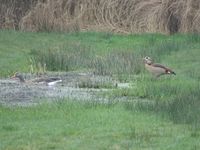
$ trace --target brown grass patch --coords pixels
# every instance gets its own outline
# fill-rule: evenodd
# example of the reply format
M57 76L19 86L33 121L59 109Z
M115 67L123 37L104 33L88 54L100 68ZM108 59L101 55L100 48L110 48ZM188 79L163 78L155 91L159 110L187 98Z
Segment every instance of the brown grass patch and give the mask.
M0 5L2 14L0 17L1 21L0 24L1 28L14 28L18 27L22 30L35 31L75 31L84 30L107 31L125 33L155 32L166 33L168 34L180 32L200 32L200 0L148 0L150 1L142 0L70 0L28 0L24 0L20 6L17 1L15 5ZM19 7L22 12L15 15L15 11ZM29 1L37 3L36 5L26 4ZM5 4L9 3L6 0ZM5 11L6 9L10 11ZM9 0L14 1L16 0Z

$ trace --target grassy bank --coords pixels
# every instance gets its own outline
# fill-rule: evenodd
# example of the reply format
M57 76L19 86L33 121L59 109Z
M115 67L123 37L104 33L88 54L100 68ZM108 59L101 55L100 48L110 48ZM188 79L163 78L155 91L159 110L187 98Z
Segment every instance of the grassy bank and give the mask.
M156 150L165 149L179 150L198 149L200 148L199 139L200 133L195 130L195 129L185 125L176 125L167 119L153 113L144 113L132 110L125 104L109 105L103 105L97 104L65 101L51 104L44 104L36 107L26 108L1 108L0 111L1 116L0 121L1 121L0 128L0 149L34 149L32 150L41 149L117 149L152 149Z
M191 35L177 35L169 36L154 34L130 35L117 35L109 33L94 33L90 32L82 33L35 33L8 31L0 31L0 65L1 69L0 76L3 77L9 76L13 71L28 72L32 71L35 73L41 70L41 67L45 64L48 71L71 71L78 70L91 71L99 75L110 75L118 80L122 82L130 82L132 86L130 89L121 89L115 88L110 92L105 92L105 96L109 97L112 102L112 97L125 97L130 103L122 103L107 105L103 105L91 103L67 102L48 104L44 104L39 106L26 108L10 108L0 107L1 119L0 133L1 149L55 149L67 147L70 149L108 149L199 149L199 130L200 96L199 92L200 88L199 77L200 71L198 70L200 55L200 36L195 34ZM145 71L141 58L147 55L150 56L157 62L163 63L172 68L176 72L177 76L163 76L157 80L152 78L150 74ZM153 103L147 103L135 105L134 99L146 99ZM86 82L79 86L83 87L92 86Z
M192 36L182 35L168 36L152 34L134 35L114 35L110 33L93 33L89 32L85 33L70 33L66 34L62 33L34 33L22 32L8 31L0 30L0 54L1 60L0 66L2 69L0 75L3 76L7 76L12 72L17 70L21 71L30 72L31 66L37 71L39 66L45 64L47 65L47 69L55 71L63 70L67 71L81 69L93 69L98 74L119 74L123 73L128 74L139 74L143 69L143 67L141 58L147 55L151 56L157 61L166 62L173 67L176 67L176 62L170 63L173 59L168 60L168 56L173 52L186 50L184 52L198 45L199 40L200 42L199 36L191 35Z

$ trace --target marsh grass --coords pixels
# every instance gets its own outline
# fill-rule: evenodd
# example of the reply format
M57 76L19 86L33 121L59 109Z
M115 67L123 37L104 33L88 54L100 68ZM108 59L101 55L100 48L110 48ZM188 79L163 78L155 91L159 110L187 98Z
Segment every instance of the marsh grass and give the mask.
M91 65L94 69L94 73L96 74L105 75L110 75L117 74L117 75L124 74L128 74L126 75L132 74L136 74L140 73L142 68L141 65L141 58L138 54L133 51L114 50L113 50L104 56L98 56L93 60Z
M193 43L199 43L200 41L200 35L198 33L194 33L192 34L188 34L186 38L186 40L189 44L190 42Z
M175 78L163 77L165 78L157 79L150 79L146 78L144 82L139 82L138 87L135 92L129 93L128 95L132 95L132 93L133 93L141 98L143 98L153 100L154 103L149 105L140 105L139 109L144 110L150 110L155 112L164 113L168 115L175 123L183 123L194 124L198 123L199 124L200 122L198 114L200 113L200 109L199 108L200 104L199 97L200 97L199 93L200 87L199 82L190 79L183 81L182 77L178 79L174 77Z
M48 70L55 71L67 71L81 69L91 70L95 75L107 75L114 76L119 80L123 82L128 80L136 84L136 88L124 89L116 89L109 93L110 97L125 97L131 99L137 97L147 99L154 101L153 106L151 102L146 104L142 103L138 103L138 107L142 110L146 110L165 113L176 123L192 123L199 122L198 116L199 110L198 108L199 104L199 93L198 95L199 87L196 81L199 81L199 72L191 62L190 68L184 68L179 72L177 76L165 76L157 80L147 75L143 68L142 57L147 55L153 58L156 62L160 62L164 59L172 54L179 53L183 56L180 61L184 64L184 60L191 61L194 54L186 57L184 52L193 47L198 48L199 36L195 34L194 35L184 36L177 35L171 38L161 37L160 39L153 35L149 35L146 37L145 44L138 47L134 50L126 49L127 50L112 48L108 51L98 52L96 49L89 46L85 46L80 44L69 44L55 49L41 50L33 50L32 54L33 58L42 64L46 64ZM115 88L115 85L109 82L108 83L94 82L91 80L83 80L78 85L78 87L85 88ZM100 36L105 40L108 40L112 42L113 34L104 34ZM172 66L173 65L177 68L175 63L179 60L173 60ZM128 78L134 74L134 77ZM135 78L138 74L140 77ZM170 63L170 60L166 61Z
M153 43L155 42L151 43L151 40L147 45L147 46L142 47L139 52L141 56L149 56L155 59L153 60L155 61L161 61L163 56L170 55L170 53L178 51L182 49L184 49L189 46L185 43L181 41L182 42L178 42L172 39L167 39L169 40L165 40L155 44Z
M51 31L72 32L89 30L102 31L109 31L119 33L151 33L153 32L166 34L200 32L199 24L200 16L198 15L199 7L194 7L199 5L197 0L192 1L192 0L187 3L177 0L172 1L170 0L165 0L165 3L160 3L160 0L153 0L147 3L146 0L128 0L124 1L118 0L96 0L74 1L68 0L52 1L30 0L19 2L16 0L12 0L8 1L2 1L2 5L0 7L0 28L20 29L24 31L45 31L47 32Z
M0 149L65 149L66 147L70 149L173 149L177 150L200 149L199 140L200 136L199 119L200 107L199 98L200 100L199 69L199 35L176 35L172 36L150 35L133 35L127 36L99 33L79 33L67 35L66 34L44 33L21 33L9 31L2 31L0 38L0 57L1 75L7 75L16 68L23 71L27 71L28 64L24 60L27 58L32 60L31 64L36 70L45 65L47 70L66 71L84 69L88 71L92 71L97 75L110 75L122 82L131 82L131 88L120 89L112 87L111 81L103 82L95 82L87 79L80 82L80 87L103 88L113 88L109 92L105 93L109 100L107 104L94 101L89 101L79 102L66 99L60 100L56 102L24 108L18 107L6 108L0 105ZM141 59L141 58L148 55L157 62L166 64L173 68L177 74L176 76L163 76L158 79L154 79L149 73L145 71ZM112 101L112 97L117 98L124 97L127 102L119 102Z
M32 65L36 67L37 68L38 67L37 63L39 63L46 66L46 68L50 71L65 71L76 70L81 68L85 68L89 63L88 61L90 60L91 54L90 56L91 51L89 47L86 48L86 47L74 44L65 47L55 48L54 49L50 48L46 50L40 50L32 49L30 55L33 57L30 59L34 60Z
M67 148L72 149L116 149L116 147L122 149L139 149L144 148L161 149L166 146L172 147L175 149L186 150L185 145L186 144L187 148L195 145L198 149L200 145L196 144L199 138L198 133L195 129L190 129L183 125L175 125L165 118L150 112L146 113L132 109L128 109L123 103L108 104L110 105L94 102L79 102L75 100L70 100L62 99L64 100L51 103L44 103L34 107L23 108L19 107L11 108L7 108L0 106L1 113L0 136L1 143L0 148L5 149L63 149ZM174 141L180 133L183 139L187 138L191 141L184 144L180 142L174 145Z
M39 69L38 67L38 63L44 65L46 65L47 70L52 71L68 71L80 69L86 69L93 70L93 73L97 75L102 75L123 74L133 74L131 73L137 74L141 71L142 67L141 66L141 57L138 57L133 51L113 50L112 51L105 54L98 54L100 55L94 54L95 50L92 49L88 47L77 46L75 45L71 45L66 47L57 49L39 50L32 50L30 54L32 55L32 66L34 66Z
M183 90L178 92L173 98L171 103L169 104L168 113L174 122L178 123L182 122L183 123L187 123L191 124L192 123L196 124L200 124L200 118L198 114L200 113L200 107L199 109L200 104L200 100L199 99L200 95L199 90L200 90L200 86L198 82L197 84L193 84L192 86L188 86L187 88Z
M141 46L135 50L127 49L119 49L115 48L105 52L99 52L94 48L90 46L81 44L69 44L57 47L58 48L38 49L32 49L30 54L32 57L32 66L35 66L37 69L38 63L46 66L46 68L51 71L68 71L80 69L87 69L93 71L94 74L99 75L116 75L120 76L123 74L129 75L134 74L136 75L144 71L143 66L142 58L147 55L153 58L158 62L163 56L168 55L172 52L175 52L183 48L185 48L188 46L183 42L176 42L172 39L168 39L165 41L158 42L157 39L152 36L147 38L147 43L143 46ZM100 36L105 40L107 38L111 39L114 35L110 34L104 34ZM149 45L153 45L150 48Z

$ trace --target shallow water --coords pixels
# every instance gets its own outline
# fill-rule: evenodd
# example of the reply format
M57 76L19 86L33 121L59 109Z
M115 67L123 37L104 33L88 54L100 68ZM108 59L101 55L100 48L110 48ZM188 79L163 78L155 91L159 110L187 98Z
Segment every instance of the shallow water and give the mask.
M95 83L99 83L103 84L109 82L111 85L113 82L113 87L115 86L116 82L111 77L105 76L97 76L90 73L78 73L71 72L67 73L51 73L45 76L58 77L62 78L62 82L57 84L53 86L48 86L45 84L39 84L27 82L28 83L21 83L17 80L9 79L1 79L0 82L0 103L4 105L11 105L28 106L37 104L45 100L51 101L60 99L65 98L81 100L91 100L106 101L106 99L102 97L99 97L98 94L105 91L112 90L111 88L107 89L103 88L79 88L79 85L83 82L88 82ZM24 74L25 78L28 80L34 78L36 77L29 74ZM124 87L127 87L127 83L126 86Z

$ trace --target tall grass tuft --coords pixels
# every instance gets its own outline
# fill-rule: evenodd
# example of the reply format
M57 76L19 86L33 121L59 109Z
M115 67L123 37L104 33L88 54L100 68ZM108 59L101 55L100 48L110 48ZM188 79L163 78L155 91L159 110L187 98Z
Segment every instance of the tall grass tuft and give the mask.
M140 84L138 84L137 95L141 96L139 97L150 99L155 102L154 105L146 105L140 106L140 109L145 110L147 109L153 111L161 113L166 114L176 123L187 123L191 124L196 123L200 123L200 119L198 114L200 113L200 92L199 94L200 89L200 85L199 83L192 80L185 81L174 79L170 79L166 77L159 80L145 79L145 83L144 81Z
M135 75L141 73L144 69L143 65L142 58L147 55L151 57L156 61L160 61L162 57L171 53L172 52L177 51L181 49L187 45L182 42L176 42L172 39L168 39L167 41L156 42L155 38L151 37L148 42L148 44L140 47L140 48L132 50L128 49L124 50L125 49L112 49L108 51L104 52L97 52L97 50L88 46L79 43L74 44L74 43L62 46L56 48L42 49L35 49L31 51L31 59L33 63L32 66L36 66L37 69L38 63L41 64L38 66L46 66L47 70L54 71L67 71L81 69L88 69L98 75L111 75L115 74L119 76L123 74L127 74L128 75L133 74ZM109 34L104 37L109 38L113 35ZM151 48L149 45L152 43Z
M78 45L69 45L71 46L67 46L59 48L43 50L33 50L31 51L32 59L34 64L32 65L37 67L37 63L39 63L43 65L45 64L48 71L66 71L78 69L82 68L87 67L90 62L91 49L90 48Z
M192 34L187 35L187 39L186 37L187 41L187 42L192 43L199 43L200 41L200 35L196 33Z
M188 86L187 88L186 88L176 93L168 107L168 113L174 122L179 123L191 123L200 124L200 116L199 118L200 110L200 89L200 85L199 83Z
M94 69L95 74L105 75L116 74L137 74L141 72L142 66L141 68L142 60L140 55L133 51L114 50L113 50L104 56L99 56L94 59L91 65Z
M151 44L149 43L148 45L141 48L139 54L140 52L142 56L144 56L148 55L158 61L160 61L161 57L165 55L169 55L172 52L177 51L181 49L186 46L188 46L185 43L181 42L174 41L170 39L170 40L160 42L156 44L152 44L155 42L151 41L153 43ZM151 45L153 46L148 46Z
M47 69L47 70L54 71L67 71L81 69L88 69L94 72L94 74L98 75L127 74L136 74L140 73L142 69L141 64L142 66L142 61L141 56L137 53L133 51L113 50L107 53L101 54L94 53L94 50L89 47L88 47L81 45L70 45L63 47L54 49L40 50L32 50L31 52L32 58L31 58L33 65L31 66L36 66L37 69L38 63L42 65L43 67L44 63Z

